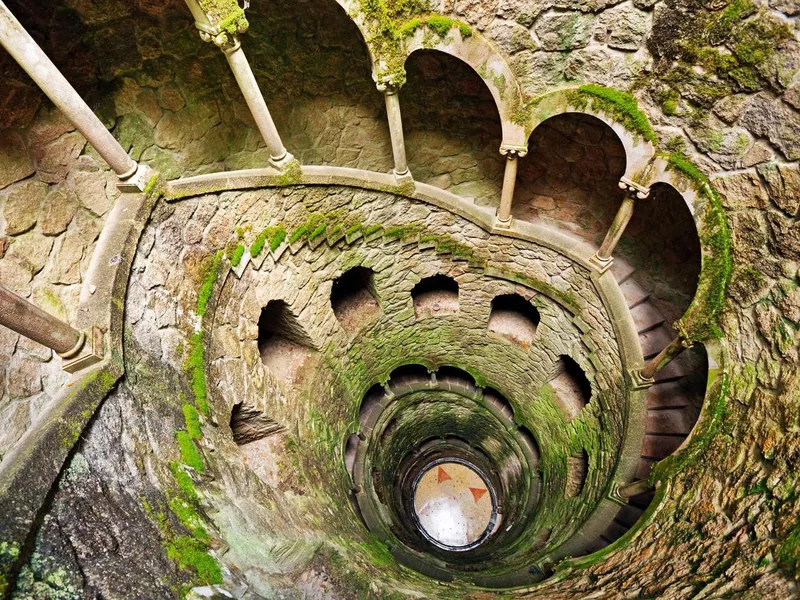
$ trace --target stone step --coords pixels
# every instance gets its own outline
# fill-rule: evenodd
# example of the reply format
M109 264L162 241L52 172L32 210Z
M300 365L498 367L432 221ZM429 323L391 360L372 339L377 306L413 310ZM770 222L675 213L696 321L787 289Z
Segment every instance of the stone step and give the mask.
M615 541L621 537L626 533L630 526L627 526L623 523L615 519L609 525L601 537L606 540Z
M645 359L648 360L656 355L672 342L673 336L666 326L663 325L639 335L639 339L643 354Z
M641 508L629 504L620 509L616 517L616 520L628 528L632 527L644 512Z
M659 460L663 459L673 453L682 443L686 436L682 435L646 434L641 453L642 457Z
M664 324L666 320L658 309L652 303L646 302L638 305L631 310L631 314L638 332L641 334L656 328Z
M650 294L641 288L631 277L619 286L622 293L630 309L632 309L646 301L650 298Z
M680 380L669 380L657 381L648 391L646 399L648 409L661 408L679 408L691 405L686 392Z
M680 408L669 408L660 410L649 410L647 417L647 426L646 430L648 434L669 434L686 436L690 433L694 423L691 410Z
M621 284L628 280L636 270L632 266L622 259L615 257L610 269L618 284Z
M686 376L687 372L681 363L680 356L674 360L659 371L656 374L654 378L657 384L674 381L676 381Z

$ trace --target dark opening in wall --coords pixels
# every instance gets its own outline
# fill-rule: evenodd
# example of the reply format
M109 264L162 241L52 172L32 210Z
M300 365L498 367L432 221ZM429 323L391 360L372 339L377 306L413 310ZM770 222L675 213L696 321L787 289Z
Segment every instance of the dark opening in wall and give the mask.
M639 285L650 292L649 304L653 307L641 307L641 311L655 308L667 322L673 322L680 318L689 306L696 292L701 266L702 252L694 218L683 196L673 187L666 183L657 183L651 186L650 197L645 201L653 210L635 210L614 253L636 269L634 278ZM638 315L634 311L634 319L639 328Z
M554 394L555 400L569 421L573 420L591 400L591 384L583 370L571 357L562 354L556 363L554 373L549 382Z
M331 305L337 319L345 331L356 331L371 321L380 314L380 309L375 288L374 273L371 269L363 267L354 267L343 274L333 282L331 293Z
M514 411L509 401L499 392L491 388L485 388L484 395L488 401L502 412L504 416L510 419L513 418Z
M475 379L470 373L456 367L448 366L441 366L436 372L437 381L440 385L449 384L459 385L463 387L475 388Z
M255 407L239 403L234 406L231 414L230 425L234 441L239 445L246 444L260 440L274 434L285 430L284 426L265 415L262 411Z
M529 347L535 336L540 319L539 311L527 300L518 294L508 294L495 297L492 301L491 313L488 324L488 331L501 335L525 348Z
M589 457L584 449L578 454L567 457L567 479L565 489L565 497L572 498L580 496L585 485L589 470Z
M436 275L421 280L412 290L412 297L416 318L421 319L431 316L441 316L459 313L459 287L455 279L444 275Z
M353 476L353 470L356 458L358 448L360 441L359 434L353 433L348 438L345 446L344 457L346 468L351 477Z
M272 300L262 310L258 324L258 346L262 361L276 376L288 381L293 381L296 377L299 370L315 349L313 342L284 300Z
M359 409L359 420L362 430L366 429L372 419L376 418L381 409L379 402L386 395L386 390L382 384L375 384L365 394Z
M551 223L594 242L604 236L618 209L623 196L618 184L626 169L626 158L624 146L615 132L601 120L593 116L579 113L568 113L555 116L541 123L530 135L528 156L520 160L518 180L512 212L514 217L523 220Z

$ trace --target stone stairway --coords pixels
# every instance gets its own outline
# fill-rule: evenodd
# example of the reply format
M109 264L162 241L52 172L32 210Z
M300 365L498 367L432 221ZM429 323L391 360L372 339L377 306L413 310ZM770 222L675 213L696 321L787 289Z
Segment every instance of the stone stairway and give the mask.
M698 417L703 391L690 388L687 377L692 368L689 354L683 353L655 375L655 384L647 392L647 419L646 434L636 475L636 479L647 479L653 464L674 453L688 436ZM645 360L652 358L674 339L675 332L652 300L650 294L640 287L635 280L635 269L619 258L615 258L612 271L626 300L638 332L640 343ZM622 507L608 528L587 551L591 552L601 549L619 538L636 523L654 497L651 492L632 497L627 506Z

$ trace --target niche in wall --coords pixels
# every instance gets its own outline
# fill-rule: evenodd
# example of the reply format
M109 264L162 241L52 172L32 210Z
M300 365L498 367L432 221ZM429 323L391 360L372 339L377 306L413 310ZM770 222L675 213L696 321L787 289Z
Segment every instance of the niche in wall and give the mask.
M556 363L554 373L550 380L549 384L553 391L555 400L565 415L568 421L572 421L591 400L591 384L583 370L571 357L562 354Z
M284 300L272 300L262 310L258 324L258 347L262 361L275 376L286 381L293 382L297 379L299 371L305 362L315 351L315 346L312 340Z
M343 329L350 332L355 331L376 318L381 312L375 287L374 273L371 269L359 266L352 268L344 273L333 282L331 293L331 305L335 315Z
M534 339L540 319L539 311L527 300L518 294L508 294L495 297L492 301L491 311L488 326L488 331L498 334L527 349Z
M567 457L567 479L565 487L565 497L570 498L574 498L580 496L584 488L589 470L589 457L585 450L581 450L581 452L572 456Z
M434 316L442 316L455 314L459 313L459 286L455 279L444 275L436 275L431 277L427 277L419 281L412 290L412 297L416 319L421 319Z

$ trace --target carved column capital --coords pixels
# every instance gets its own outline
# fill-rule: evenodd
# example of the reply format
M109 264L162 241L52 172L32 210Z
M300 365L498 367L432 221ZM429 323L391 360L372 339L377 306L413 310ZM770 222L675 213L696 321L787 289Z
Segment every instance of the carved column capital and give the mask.
M522 158L526 156L528 152L527 146L520 146L502 145L499 150L501 154L509 159Z
M385 74L379 75L373 72L372 77L378 90L386 95L392 95L397 94L405 82L405 72L401 73L393 74Z
M633 198L641 200L647 199L650 194L650 187L645 187L625 177L620 178L619 188L625 190L627 194Z

